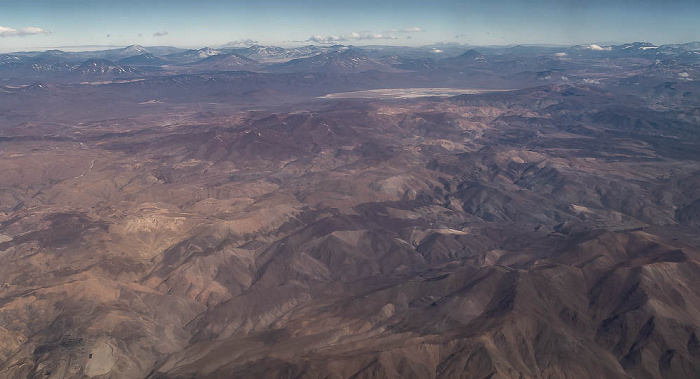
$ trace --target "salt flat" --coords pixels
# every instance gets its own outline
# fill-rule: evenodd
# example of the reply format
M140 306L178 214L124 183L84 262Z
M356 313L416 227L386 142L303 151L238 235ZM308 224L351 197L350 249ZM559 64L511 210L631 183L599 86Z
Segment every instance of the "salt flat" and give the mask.
M491 92L502 92L511 90L494 89L458 88L396 88L392 89L379 89L356 91L349 92L331 93L319 98L333 99L348 98L362 98L375 99L382 98L386 99L395 98L400 99L426 97L447 97L468 94L479 94Z

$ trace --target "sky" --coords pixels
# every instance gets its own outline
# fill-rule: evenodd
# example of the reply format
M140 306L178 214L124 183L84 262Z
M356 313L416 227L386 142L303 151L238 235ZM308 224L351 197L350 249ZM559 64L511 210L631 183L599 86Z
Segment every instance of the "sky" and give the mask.
M565 45L646 41L657 44L690 42L700 40L700 0L431 0L286 0L225 1L221 0L0 0L0 51L20 51L81 46L124 46L128 45L193 47L260 44L286 46L317 44L374 45L378 44L419 46L437 43L457 43L475 45L544 44Z

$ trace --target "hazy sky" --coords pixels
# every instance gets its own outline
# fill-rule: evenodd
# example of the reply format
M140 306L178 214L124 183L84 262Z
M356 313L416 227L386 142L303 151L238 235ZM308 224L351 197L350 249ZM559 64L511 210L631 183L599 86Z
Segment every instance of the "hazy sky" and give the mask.
M538 43L565 44L647 41L657 44L700 40L700 0L591 0L587 1L561 0L490 0L486 1L458 0L407 1L391 0L302 0L298 1L266 0L241 1L203 0L38 0L28 1L0 0L0 50L7 51L81 45L168 45L188 47L216 46L232 41L249 42L256 41L262 44L293 45L314 43L422 45L440 42L457 42L477 45Z

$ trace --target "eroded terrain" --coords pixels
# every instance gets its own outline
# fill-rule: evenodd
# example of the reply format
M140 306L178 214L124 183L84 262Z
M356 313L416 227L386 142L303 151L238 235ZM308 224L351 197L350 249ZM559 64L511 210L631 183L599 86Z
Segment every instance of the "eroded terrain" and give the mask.
M255 103L215 101L220 86L203 96L199 84L184 84L195 93L172 94L173 83L150 84L137 94L128 87L46 85L4 89L0 138L0 377L421 377L609 377L697 377L700 373L700 132L700 103L697 82L617 76L614 83L546 83L513 91L412 99L315 99L315 92L295 103L266 105L264 89L249 96L263 96Z

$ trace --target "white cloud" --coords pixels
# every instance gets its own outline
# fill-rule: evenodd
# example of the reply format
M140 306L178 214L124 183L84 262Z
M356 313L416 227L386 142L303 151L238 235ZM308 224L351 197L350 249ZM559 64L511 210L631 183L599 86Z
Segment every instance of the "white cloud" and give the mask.
M18 29L10 28L11 27L0 26L0 37L22 37L32 35L37 35L42 34L47 35L52 33L46 30L36 27L26 27Z
M306 42L312 42L320 44L334 44L340 42L352 41L369 40L393 40L399 38L391 34L383 33L378 33L364 32L360 33L354 32L347 35L331 35L327 36L317 35L313 36L306 40Z
M326 36L316 35L311 37L306 41L308 42L312 42L322 44L329 44L342 41L346 41L348 39L343 38L343 37L331 35L332 36Z
M440 54L438 53L442 53L445 51L438 49L434 48L430 51L433 53Z
M568 54L564 52L558 52L554 54L556 55L554 56L559 57L566 57Z
M586 49L587 49L595 51L611 51L612 49L612 47L602 47L596 44L592 44L586 47Z
M395 34L400 33L404 34L419 33L426 31L421 28L416 26L398 29L393 29L378 33L366 31L360 32L353 32L349 34L341 35L315 35L302 42L311 42L321 44L335 44L341 42L368 40L394 40L399 39ZM405 38L410 39L410 35Z
M259 41L248 38L247 39L243 39L231 41L222 46L226 47L249 47L258 44L258 42Z
M424 30L419 27L409 27L411 28L397 29L393 29L387 32L398 33L409 33L424 32Z
M166 36L169 34L167 31L159 31L155 33L154 32L153 37L157 37Z

